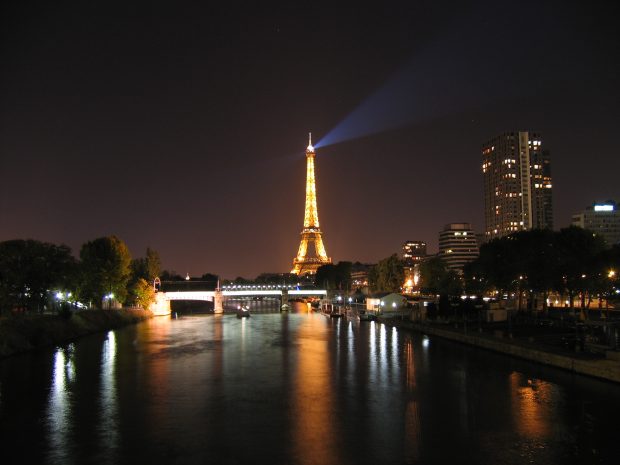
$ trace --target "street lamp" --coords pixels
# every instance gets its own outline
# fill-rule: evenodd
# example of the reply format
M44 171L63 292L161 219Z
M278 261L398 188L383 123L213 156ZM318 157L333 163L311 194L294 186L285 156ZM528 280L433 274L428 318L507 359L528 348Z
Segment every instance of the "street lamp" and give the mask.
M610 282L610 288L608 294L607 292L606 301L606 317L609 322L609 298L611 295L613 289L613 285L612 284L614 279L616 275L616 274L615 270L611 269L608 273L608 277L612 282L611 284Z

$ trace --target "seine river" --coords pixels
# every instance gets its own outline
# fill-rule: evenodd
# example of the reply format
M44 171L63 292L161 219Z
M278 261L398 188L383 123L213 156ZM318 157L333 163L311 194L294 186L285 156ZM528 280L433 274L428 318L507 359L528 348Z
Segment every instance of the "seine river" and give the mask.
M404 464L415 463L528 464L617 463L620 452L620 386L583 377L434 338L400 331L383 324L330 319L320 314L303 312L286 314L256 312L248 320L231 316L197 315L174 318L162 317L115 331L87 337L65 347L0 360L0 462L44 464Z

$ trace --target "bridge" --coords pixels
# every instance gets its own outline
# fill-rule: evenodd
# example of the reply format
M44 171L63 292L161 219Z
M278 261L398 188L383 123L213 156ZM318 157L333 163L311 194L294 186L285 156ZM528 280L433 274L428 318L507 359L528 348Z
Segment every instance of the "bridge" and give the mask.
M297 289L296 287L288 285L231 285L216 289L212 291L160 291L156 293L156 300L151 306L151 310L157 315L165 315L170 314L170 301L178 300L191 301L205 301L214 302L214 313L223 313L223 300L228 297L230 298L241 297L273 297L281 299L282 305L288 302L289 298L306 297L327 297L327 291L320 289Z

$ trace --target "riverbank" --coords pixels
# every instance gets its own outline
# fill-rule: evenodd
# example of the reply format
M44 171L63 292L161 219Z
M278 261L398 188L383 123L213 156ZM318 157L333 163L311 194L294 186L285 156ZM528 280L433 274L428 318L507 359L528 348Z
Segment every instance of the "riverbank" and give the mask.
M534 342L505 338L471 331L467 332L461 330L435 325L415 323L403 320L383 318L382 323L407 329L496 352L564 369L578 374L590 376L609 381L620 383L620 360L601 357L596 357L583 353L575 354L564 351L551 350L542 347Z
M151 311L139 309L123 309L119 310L86 310L75 312L68 320L58 315L19 315L0 318L0 358L31 350L70 342L80 337L99 332L106 331L142 321L153 316Z

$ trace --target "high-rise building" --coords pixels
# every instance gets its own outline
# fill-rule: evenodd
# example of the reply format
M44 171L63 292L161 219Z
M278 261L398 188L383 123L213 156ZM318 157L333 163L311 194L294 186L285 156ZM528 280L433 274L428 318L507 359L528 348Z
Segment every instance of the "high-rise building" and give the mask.
M320 266L332 263L331 259L327 255L322 238L322 234L319 223L318 214L316 182L315 181L315 150L312 144L310 134L308 147L306 149L306 193L304 219L304 223L301 235L301 240L297 255L293 261L293 268L290 273L299 275L314 274ZM309 250L310 245L314 245L314 251Z
M485 238L490 239L504 236L521 230L553 228L552 195L552 184L549 152L544 150L540 133L521 131L519 132L507 132L492 139L484 145L482 151L483 159L482 168L484 180L485 215Z
M426 243L422 241L406 241L403 245L403 253L402 258L405 264L412 264L419 263L426 255Z
M465 264L476 259L479 254L479 250L476 236L469 223L453 223L445 225L444 230L439 233L439 251L438 256L446 263L447 267L461 273Z
M620 212L617 202L611 200L603 202L598 202L588 207L582 212L572 216L572 225L587 229L602 237L609 246L620 243Z
M404 273L403 293L408 294L413 294L418 291L419 273L419 266L421 262L426 256L426 243L422 241L406 241L403 245L403 252L402 256Z

